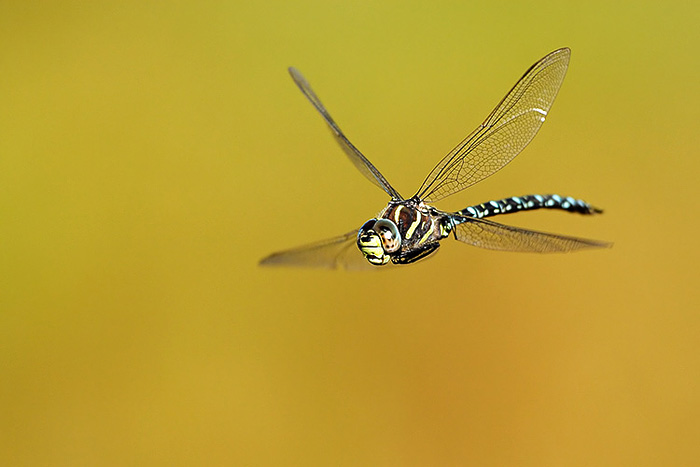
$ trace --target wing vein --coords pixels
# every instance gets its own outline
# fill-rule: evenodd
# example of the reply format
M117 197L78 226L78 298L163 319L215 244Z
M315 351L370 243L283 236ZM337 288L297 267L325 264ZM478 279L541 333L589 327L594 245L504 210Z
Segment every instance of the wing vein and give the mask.
M428 175L415 196L428 202L433 202L444 198L476 183L491 175L506 165L523 150L536 134L544 121L563 81L571 54L568 48L553 51L532 66L528 70L499 103L480 126L444 157Z

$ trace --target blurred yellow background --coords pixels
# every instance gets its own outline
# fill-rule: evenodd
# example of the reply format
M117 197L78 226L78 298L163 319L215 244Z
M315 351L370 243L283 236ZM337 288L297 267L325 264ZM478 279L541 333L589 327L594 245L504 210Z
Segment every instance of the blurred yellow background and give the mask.
M0 17L0 465L691 465L700 463L700 339L698 183L699 59L698 7L695 3L629 2L327 2L2 2ZM513 225L616 242L614 248L562 256L489 252L448 240L432 260L390 272L358 273L259 268L256 261L271 252L343 233L358 227L384 206L388 197L360 176L333 141L322 121L289 78L285 68L293 64L303 72L346 133L403 195L410 196L436 162L479 124L527 68L545 54L564 45L573 48L568 76L541 134L514 162L490 179L437 205L452 210L504 196L554 192L582 198L605 209L605 215L588 218L557 212L525 213L498 219Z

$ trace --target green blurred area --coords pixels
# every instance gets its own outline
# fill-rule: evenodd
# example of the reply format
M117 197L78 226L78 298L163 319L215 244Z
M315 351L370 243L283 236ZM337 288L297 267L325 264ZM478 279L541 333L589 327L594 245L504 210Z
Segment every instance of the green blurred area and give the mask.
M0 444L0 465L693 465L700 462L699 387L698 204L698 5L688 2L491 3L233 2L5 2L0 5ZM359 226L383 207L387 197L355 172L285 71L288 65L301 69L347 134L403 195L410 196L436 162L481 122L522 73L541 56L563 45L573 49L568 76L543 130L523 154L497 175L438 205L448 210L507 196L541 192L576 196L606 210L592 219L546 211L506 217L504 223L615 242L611 250L548 256L489 252L448 241L434 259L397 271L363 274L257 268L257 261L270 252L341 234Z

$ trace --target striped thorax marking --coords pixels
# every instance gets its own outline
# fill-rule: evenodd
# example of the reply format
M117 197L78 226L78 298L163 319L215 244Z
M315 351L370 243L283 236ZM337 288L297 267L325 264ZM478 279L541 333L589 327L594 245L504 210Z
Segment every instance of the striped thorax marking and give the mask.
M403 206L402 205L398 205L395 210L394 213L394 222L398 225L399 225L401 212L403 210Z
M446 236L441 228L442 224L436 220L438 216L437 211L421 202L411 199L391 203L377 217L394 220L402 238L402 250L405 251L414 247L436 241Z
M433 234L434 233L432 229L428 229L430 230L427 230L423 237L419 240L418 244L421 245L425 243L430 239Z

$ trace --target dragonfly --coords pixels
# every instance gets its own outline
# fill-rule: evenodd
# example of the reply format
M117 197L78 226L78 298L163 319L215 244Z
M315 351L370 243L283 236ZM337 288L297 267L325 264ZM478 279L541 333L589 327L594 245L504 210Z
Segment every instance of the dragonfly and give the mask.
M346 137L301 73L293 67L288 68L290 75L301 91L325 120L335 139L355 167L371 182L386 192L391 198L386 207L359 228L334 238L271 254L259 262L265 266L299 266L354 269L371 268L375 266L412 264L436 253L442 240L451 235L458 241L486 249L519 252L566 252L612 246L606 242L537 231L501 224L488 219L493 216L540 209L552 209L587 215L599 214L603 211L582 200L556 194L515 196L471 206L456 212L447 212L434 208L432 204L471 186L496 173L516 157L532 140L546 119L565 77L571 55L570 48L561 48L548 54L530 67L488 116L485 121L454 148L429 173L415 195L404 199L382 174Z

